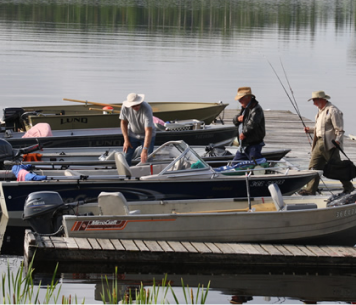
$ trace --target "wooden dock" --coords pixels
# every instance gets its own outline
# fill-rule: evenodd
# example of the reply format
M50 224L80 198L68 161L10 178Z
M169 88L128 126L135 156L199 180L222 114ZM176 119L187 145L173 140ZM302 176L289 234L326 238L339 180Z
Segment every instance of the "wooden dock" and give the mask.
M190 271L194 268L204 268L211 272L213 267L224 268L228 271L234 266L244 267L253 266L286 267L290 266L309 267L335 267L342 268L356 266L356 247L313 246L257 244L217 243L154 241L132 240L86 239L37 236L26 230L25 237L25 263L29 263L35 255L35 268L46 268L47 264L60 263L60 266L69 266L73 268L80 266L80 270L91 270L95 264L100 264L102 269L103 264L120 264L124 267L133 266L142 270L150 266L166 265L166 270L177 265L180 272L186 266ZM299 117L289 111L265 111L266 127L265 149L292 149L285 159L302 169L308 168L311 146ZM319 186L323 194L331 194L329 190L338 192L342 190L340 181L323 179ZM351 160L356 160L356 143L345 134L344 150ZM237 114L237 110L226 110L224 117L225 124L232 124L232 117ZM304 117L304 123L308 126L314 126L313 122Z
M356 267L356 248L352 247L274 244L226 243L164 241L132 240L110 239L78 238L53 237L36 235L28 229L25 233L24 260L28 265L35 255L34 266L37 270L59 262L59 266L68 268L73 271L80 265L82 271L85 264L91 271L95 264L119 265L126 266L133 265L137 267L144 265L154 265L158 268L164 266L177 266L180 271L185 268L189 270L211 270L218 267L219 270L250 266L271 267L318 267L322 268L329 267L335 268Z

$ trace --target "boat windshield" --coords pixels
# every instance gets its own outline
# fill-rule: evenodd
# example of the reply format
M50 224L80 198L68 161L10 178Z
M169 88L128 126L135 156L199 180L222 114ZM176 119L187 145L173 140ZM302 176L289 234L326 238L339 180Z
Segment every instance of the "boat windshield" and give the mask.
M172 172L185 171L194 171L209 170L211 169L209 165L197 155L197 153L193 150L187 145L186 144L186 149L171 163L160 173L162 175L167 174L171 174Z
M171 141L164 144L159 147L149 155L146 163L166 163L167 161L171 162L172 161L181 155L189 146L183 141Z

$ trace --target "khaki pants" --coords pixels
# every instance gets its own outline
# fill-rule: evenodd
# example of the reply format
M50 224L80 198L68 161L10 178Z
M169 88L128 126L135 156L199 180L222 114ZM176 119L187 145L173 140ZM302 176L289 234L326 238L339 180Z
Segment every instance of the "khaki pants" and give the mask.
M319 138L316 143L311 155L311 159L309 165L309 169L323 170L326 163L330 160L336 161L341 161L339 151L336 147L328 151L325 149L323 139ZM320 177L318 176L310 181L307 185L305 189L306 191L311 193L311 194L315 195L320 181ZM354 189L353 184L349 181L341 181L344 191L351 191Z

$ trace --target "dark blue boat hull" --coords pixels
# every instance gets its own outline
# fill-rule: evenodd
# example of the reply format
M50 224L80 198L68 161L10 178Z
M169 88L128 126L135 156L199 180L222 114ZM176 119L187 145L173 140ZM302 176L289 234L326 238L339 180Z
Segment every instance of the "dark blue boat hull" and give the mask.
M39 191L55 191L59 192L65 202L73 202L87 198L96 198L100 192L122 192L128 201L144 200L142 201L154 200L191 199L226 198L236 198L247 197L246 182L243 176L242 179L212 179L197 181L156 181L150 182L146 181L124 180L119 181L69 182L24 182L20 183L14 182L2 182L2 197L6 199L6 205L11 218L11 212L16 211L23 211L25 200L28 194ZM311 180L314 176L310 174L309 175L276 177L275 179L270 177L256 179L251 177L249 181L251 197L259 197L270 196L268 189L269 183L278 183L282 193L286 195L294 193Z

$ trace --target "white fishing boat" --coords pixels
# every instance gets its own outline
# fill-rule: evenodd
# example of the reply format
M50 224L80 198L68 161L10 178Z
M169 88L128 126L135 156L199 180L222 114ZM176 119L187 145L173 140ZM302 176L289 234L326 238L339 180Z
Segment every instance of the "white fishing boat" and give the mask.
M41 193L30 194L25 203L24 219L28 220L38 233L55 233L63 225L63 233L65 237L86 238L129 239L179 241L273 243L280 243L353 246L356 242L356 192L334 201L328 201L326 197L316 196L307 198L301 196L283 197L277 185L272 184L268 187L271 193L271 197L256 198L242 198L190 200L163 200L143 202L139 201L127 202L124 196L119 192L111 193L103 192L98 197L98 202L91 204L91 215L74 215L72 211L78 209L73 206L65 206L58 193Z
M251 169L249 163L248 170L238 167L218 171L207 164L198 154L182 141L173 141L161 146L150 155L147 163L129 167L122 153L115 153L116 169L90 170L39 170L34 173L28 172L21 165L16 168L17 177L24 177L26 181L3 181L0 185L0 201L2 206L6 206L11 217L21 217L23 210L23 205L26 197L29 193L39 191L58 191L65 201L81 200L87 198L96 198L103 191L111 192L116 191L122 192L128 201L137 200L149 201L154 200L189 199L224 198L235 197L246 197L246 182L245 173L255 172L249 177L250 191L251 196L267 196L269 193L267 188L269 184L274 183L278 184L283 194L292 194L318 175L319 171L309 170L300 170L285 162L271 161L262 162ZM237 175L231 175L233 170Z

